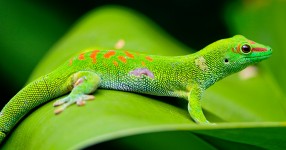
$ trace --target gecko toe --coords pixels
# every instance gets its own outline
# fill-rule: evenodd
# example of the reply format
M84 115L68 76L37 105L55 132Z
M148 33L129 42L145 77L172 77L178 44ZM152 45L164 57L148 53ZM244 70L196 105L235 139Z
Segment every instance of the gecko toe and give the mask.
M86 102L84 100L80 100L75 103L79 106L81 106L85 105Z
M69 102L69 97L64 97L66 98L63 98L54 102L53 105L54 107L59 106L67 102L68 100Z
M58 108L53 112L56 114L57 115L64 111L65 107L60 107Z
M85 100L91 100L95 99L95 96L91 95L83 95L82 99Z
M85 105L86 102L84 101L89 100L93 100L95 97L92 95L82 95L81 97L76 100L76 104L79 106L81 106Z
M55 114L59 114L64 111L67 107L75 103L79 106L81 106L85 105L87 99L88 100L93 100L95 97L92 95L78 95L74 97L69 96L64 98L64 99L57 100L53 105L56 107L56 106L60 106L54 111Z

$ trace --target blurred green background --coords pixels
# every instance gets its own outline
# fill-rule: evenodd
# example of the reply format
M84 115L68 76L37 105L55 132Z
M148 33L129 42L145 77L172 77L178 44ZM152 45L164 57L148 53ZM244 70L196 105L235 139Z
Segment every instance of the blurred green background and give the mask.
M203 104L208 118L215 122L226 122L215 127L222 130L203 130L193 132L193 128L185 129L192 132L182 132L184 131L155 133L151 136L143 134L132 137L121 138L110 142L100 144L97 148L116 147L144 149L156 149L157 147L171 149L183 145L188 147L188 140L180 139L190 139L191 145L196 148L203 147L209 149L230 149L245 149L278 148L285 147L285 136L286 104L285 98L286 86L286 73L284 68L286 55L285 51L286 47L285 41L286 37L286 0L247 0L225 1L197 0L187 1L181 0L160 2L144 0L136 1L127 0L117 1L108 0L64 1L31 0L23 1L17 1L1 0L0 5L0 68L2 81L0 95L2 105L6 103L13 95L23 87L38 62L44 58L50 48L55 49L54 44L61 39L82 16L91 10L110 4L128 7L142 14L153 21L173 37L194 50L198 50L210 43L219 39L229 37L235 34L242 34L252 40L272 46L274 53L270 59L259 64L253 78L247 79L242 79L240 74L233 75L210 88L206 93ZM257 122L257 124L236 124L232 122ZM163 143L169 138L178 138L174 142ZM280 124L267 124L266 121L280 121ZM179 110L180 117L185 118L186 112ZM125 93L122 97L126 96L135 99L135 95ZM146 141L148 145L140 146L140 141ZM171 109L174 115L178 112ZM18 133L22 133L20 128ZM41 68L44 73L45 69ZM163 99L150 97L156 99Z

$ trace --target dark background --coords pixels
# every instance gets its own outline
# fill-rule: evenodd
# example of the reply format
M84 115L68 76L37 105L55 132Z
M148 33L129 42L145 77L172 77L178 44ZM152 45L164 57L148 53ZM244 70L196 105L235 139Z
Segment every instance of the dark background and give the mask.
M75 1L53 0L27 0L23 2L15 0L1 0L0 5L0 53L2 58L0 66L0 74L1 80L0 89L1 107L18 92L25 84L29 76L38 63L52 45L66 33L80 17L89 11L98 7L111 4L125 6L140 12L152 20L170 34L183 43L194 49L198 50L202 48L213 41L231 36L226 27L223 16L226 0L171 0L167 1L133 0L93 0ZM51 23L29 9L29 7L41 9L54 15L59 18L59 22L64 22L58 27L57 22ZM31 48L35 51L29 52L21 48L21 44L23 45L29 43ZM36 40L29 40L25 34L21 37L18 33L22 33L26 32ZM24 19L29 17L29 21ZM26 53L30 53L26 58Z

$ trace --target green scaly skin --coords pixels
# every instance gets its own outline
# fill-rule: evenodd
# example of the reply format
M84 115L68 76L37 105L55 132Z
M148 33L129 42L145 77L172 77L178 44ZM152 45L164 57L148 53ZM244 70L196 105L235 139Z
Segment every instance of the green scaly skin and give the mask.
M16 94L5 106L2 110L0 116L0 140L2 141L20 119L28 113L31 109L55 98L70 92L67 97L55 102L53 106L58 106L55 111L56 114L60 113L68 106L74 103L80 105L84 105L86 100L93 99L94 95L88 95L92 93L98 88L102 88L126 91L162 96L166 96L179 97L188 100L188 108L190 115L195 122L202 124L208 123L203 113L200 100L202 92L217 81L231 74L239 71L252 64L256 63L269 57L272 53L271 48L251 41L240 35L231 38L219 40L209 45L200 51L196 53L184 56L179 56L171 57L140 54L126 51L99 50L95 50L83 53L69 60L53 72L43 76L29 84Z

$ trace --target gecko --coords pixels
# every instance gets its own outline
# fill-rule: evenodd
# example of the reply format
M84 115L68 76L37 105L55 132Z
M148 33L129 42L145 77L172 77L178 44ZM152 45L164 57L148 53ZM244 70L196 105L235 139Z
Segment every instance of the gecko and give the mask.
M19 121L23 117L34 108L53 99L69 93L67 96L54 102L55 109L54 113L59 114L72 104L83 105L89 100L96 98L92 93L99 88L147 94L158 96L166 96L182 98L188 100L188 111L193 121L199 124L209 124L202 110L201 101L202 94L205 90L216 82L231 74L240 71L248 66L261 61L271 56L273 50L268 46L263 45L250 40L241 35L236 35L232 37L219 40L208 45L198 52L182 56L164 56L144 54L122 50L93 50L81 53L68 60L52 72L42 76L30 83L21 90L5 105L0 114L0 141L2 141L6 136Z

